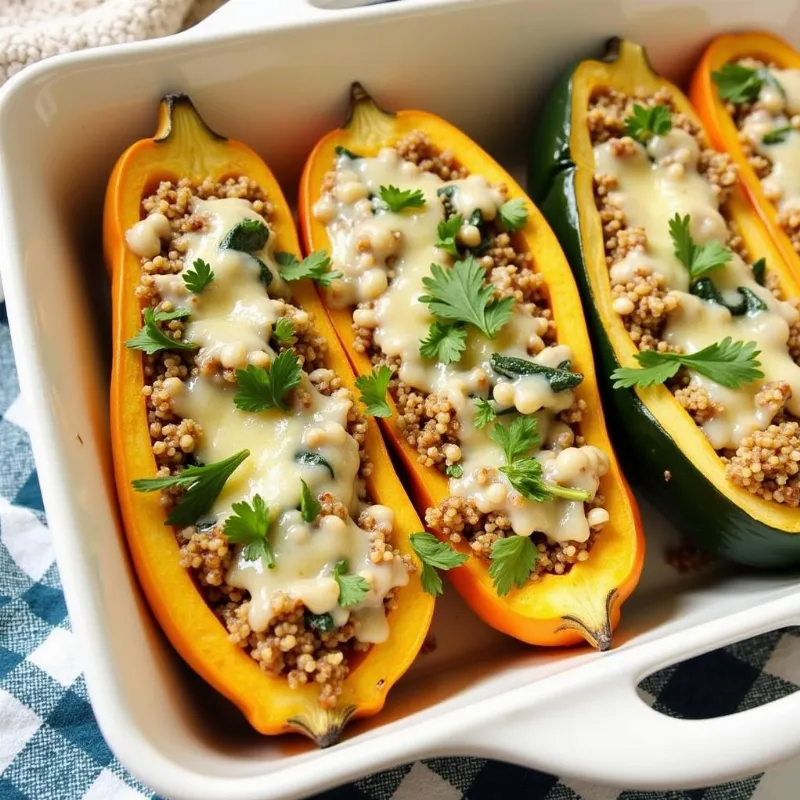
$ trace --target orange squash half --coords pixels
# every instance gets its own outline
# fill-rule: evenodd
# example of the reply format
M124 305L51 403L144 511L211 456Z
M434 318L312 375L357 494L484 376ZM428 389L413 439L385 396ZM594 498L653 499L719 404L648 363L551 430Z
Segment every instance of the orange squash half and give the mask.
M136 493L130 488L132 479L153 476L156 469L141 390L144 381L142 355L124 345L141 326L141 306L134 293L140 278L141 260L126 247L125 231L140 219L141 200L163 180L248 177L257 182L275 206L272 225L281 250L300 255L292 214L272 173L249 147L214 134L203 122L186 96L172 96L162 99L156 136L133 144L118 160L108 184L104 213L104 251L112 279L113 313L113 362L111 392L111 430L117 488L127 540L137 575L152 610L176 650L200 676L241 709L254 728L265 734L301 731L322 747L335 743L348 719L376 714L383 707L388 690L406 671L420 649L432 617L433 602L414 577L397 594L397 608L389 613L390 639L354 659L338 705L328 712L317 704L318 689L313 684L291 689L284 678L269 675L241 648L229 641L226 631L205 602L188 571L181 566L177 541L156 495ZM378 430L370 420L366 449L375 469L367 483L371 499L395 510L395 543L403 553L413 554L407 537L422 525L392 468ZM313 288L304 281L294 285L293 301L314 315L317 328L329 343L328 364L349 388L353 389L353 372Z
M558 646L574 644L584 640L601 650L609 649L622 604L635 588L642 568L644 544L637 507L614 457L600 405L590 344L576 286L565 258L550 227L513 178L465 134L434 114L414 110L389 113L380 109L359 83L352 86L350 113L343 127L327 134L317 144L307 162L301 179L299 209L303 237L308 251L331 248L326 227L314 217L313 208L320 196L326 173L333 168L337 146L370 157L414 131L423 131L440 151L449 151L470 173L483 175L490 183L505 183L511 198L523 198L529 211L527 223L519 234L547 284L559 341L572 347L574 368L586 376L576 391L591 410L580 426L586 441L609 454L611 466L600 487L612 520L597 538L588 561L576 564L566 575L548 575L538 582L500 597L494 589L485 561L471 557L464 566L447 574L472 609L492 627L530 644ZM383 432L410 477L410 487L420 514L449 496L448 479L438 470L420 465L416 452L397 431L393 419L381 420ZM353 348L352 309L326 309L357 373L366 375L373 369L368 357ZM469 555L468 544L458 546Z

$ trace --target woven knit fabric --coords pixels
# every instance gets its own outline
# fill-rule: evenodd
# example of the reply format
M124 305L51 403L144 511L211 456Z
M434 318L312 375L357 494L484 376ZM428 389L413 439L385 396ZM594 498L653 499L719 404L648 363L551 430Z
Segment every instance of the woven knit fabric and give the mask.
M219 6L225 0L0 0L0 84L27 65L53 55L104 45L135 41L162 36L179 31L184 25L195 22Z

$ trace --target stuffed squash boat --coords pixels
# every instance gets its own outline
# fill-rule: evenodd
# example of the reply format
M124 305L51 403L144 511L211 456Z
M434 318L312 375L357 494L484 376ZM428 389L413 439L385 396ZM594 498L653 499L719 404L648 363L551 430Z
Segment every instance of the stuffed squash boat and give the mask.
M324 137L310 156L301 183L301 221L309 252L329 251L337 277L320 290L334 325L360 376L358 383L368 413L383 419L384 432L409 471L412 490L429 529L457 549L465 564L449 575L470 606L489 624L524 641L544 645L572 644L584 639L600 649L608 648L621 605L638 581L644 551L638 516L609 444L595 385L591 353L575 287L554 235L513 180L474 143L443 120L421 111L383 112L357 83L353 85L351 114L344 127Z
M720 36L709 45L696 70L691 84L691 99L715 146L728 152L739 167L743 185L757 212L768 226L786 262L800 277L800 54L779 38L765 33L739 33Z
M177 650L196 671L244 712L253 726L266 735L297 729L324 747L335 742L348 718L379 712L388 690L409 666L424 641L434 602L421 588L409 536L422 526L393 472L375 423L365 419L353 401L353 373L307 279L310 265L301 258L290 211L269 169L244 145L218 137L204 125L186 96L169 96L162 101L156 138L137 142L119 159L108 186L104 225L105 251L113 279L114 332L111 421L116 480L125 529L136 571L154 613Z
M729 156L715 151L683 94L651 70L640 46L615 39L604 61L585 61L569 72L550 97L540 119L531 162L530 186L570 257L591 323L608 407L613 409L618 442L632 473L666 516L706 546L741 563L770 566L800 561L800 348L799 285L738 188L738 173Z

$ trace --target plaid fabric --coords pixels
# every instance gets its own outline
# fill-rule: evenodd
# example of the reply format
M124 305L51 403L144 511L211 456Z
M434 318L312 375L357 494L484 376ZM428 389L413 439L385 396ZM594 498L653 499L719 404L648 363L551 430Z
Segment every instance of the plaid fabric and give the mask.
M130 776L108 748L99 731L89 705L74 639L70 628L28 438L24 405L20 401L4 303L0 305L0 461L5 466L0 473L0 800L131 800L156 796ZM487 800L516 797L532 800L727 800L785 800L800 780L800 759L743 781L691 792L645 793L594 787L499 762L465 758L427 760L389 770L317 796L326 800ZM650 676L640 687L645 699L661 712L687 718L722 716L790 694L800 685L800 627L764 635L700 657Z

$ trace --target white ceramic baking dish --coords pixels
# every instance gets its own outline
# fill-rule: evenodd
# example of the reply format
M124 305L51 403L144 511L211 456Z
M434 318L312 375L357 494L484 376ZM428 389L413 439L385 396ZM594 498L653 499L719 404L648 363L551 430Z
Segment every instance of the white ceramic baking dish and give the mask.
M800 621L799 575L720 572L686 581L663 564L663 542L674 535L649 509L644 509L650 552L643 584L625 608L615 650L604 654L526 648L487 629L449 592L436 614L436 651L419 659L377 718L354 724L344 742L323 752L296 738L261 738L178 660L147 613L126 557L111 478L107 413L109 319L107 287L100 252L102 190L116 156L130 143L153 132L158 98L167 91L188 92L212 128L250 143L266 158L292 195L303 159L318 136L342 120L348 84L358 78L388 107L424 107L460 125L507 165L521 167L536 104L556 74L574 59L597 54L608 35L623 34L646 44L656 67L677 79L685 77L702 44L717 31L758 26L800 39L800 8L795 0L696 0L690 7L657 0L414 0L350 10L321 10L302 0L233 0L192 32L168 39L53 58L9 82L0 99L0 263L21 383L35 423L32 439L72 623L80 642L88 688L102 730L116 754L136 775L160 793L182 798L294 798L418 757L459 753L498 758L565 775L622 786L659 788L708 784L757 771L800 750L800 694L732 716L698 722L667 718L649 708L637 695L637 683L652 671L716 647Z

